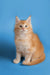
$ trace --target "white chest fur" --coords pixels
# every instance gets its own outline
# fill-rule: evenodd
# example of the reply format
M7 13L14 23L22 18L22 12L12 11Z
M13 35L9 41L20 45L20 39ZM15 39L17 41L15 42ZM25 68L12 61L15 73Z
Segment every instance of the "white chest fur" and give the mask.
M28 52L29 47L30 49L30 43L28 34L27 36L24 34L20 34L22 35L16 36L16 47L19 51L24 52Z

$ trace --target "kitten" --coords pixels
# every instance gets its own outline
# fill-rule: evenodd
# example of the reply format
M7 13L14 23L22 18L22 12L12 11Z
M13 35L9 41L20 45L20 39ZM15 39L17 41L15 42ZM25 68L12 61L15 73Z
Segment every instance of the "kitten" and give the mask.
M22 56L26 58L25 59L22 64L27 65L34 65L39 63L43 61L44 61L45 57L44 50L43 46L38 37L37 34L34 34L32 29L31 20L31 16L28 16L30 17L26 20L20 20L18 19L20 18L16 17L15 32L15 37L16 51L16 59L13 60L13 62L17 64L18 63L20 62Z

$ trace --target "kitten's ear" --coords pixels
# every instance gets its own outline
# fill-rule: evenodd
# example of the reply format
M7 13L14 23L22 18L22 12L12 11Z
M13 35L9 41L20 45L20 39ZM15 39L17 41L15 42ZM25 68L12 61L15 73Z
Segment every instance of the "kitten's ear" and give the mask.
M31 24L31 17L30 15L26 21Z
M20 20L16 15L16 24L18 24Z

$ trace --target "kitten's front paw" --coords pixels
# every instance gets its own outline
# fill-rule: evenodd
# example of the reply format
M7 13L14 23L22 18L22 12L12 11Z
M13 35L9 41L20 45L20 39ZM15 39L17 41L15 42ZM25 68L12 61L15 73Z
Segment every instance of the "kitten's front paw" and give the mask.
M20 60L14 59L13 62L14 63L16 64L20 62Z
M22 65L23 63L24 65L30 63L27 61L23 61Z

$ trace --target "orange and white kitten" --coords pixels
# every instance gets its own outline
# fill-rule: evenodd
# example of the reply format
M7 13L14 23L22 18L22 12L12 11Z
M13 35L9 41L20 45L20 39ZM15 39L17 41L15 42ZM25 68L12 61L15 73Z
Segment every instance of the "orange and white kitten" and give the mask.
M27 65L34 65L39 63L43 61L44 61L45 57L44 50L43 46L38 37L37 34L34 34L32 29L31 20L31 16L28 16L30 17L26 20L20 20L18 19L20 18L16 17L15 32L15 37L16 51L16 59L13 60L13 62L17 64L18 63L20 62L22 56L26 58L25 59L22 64Z

